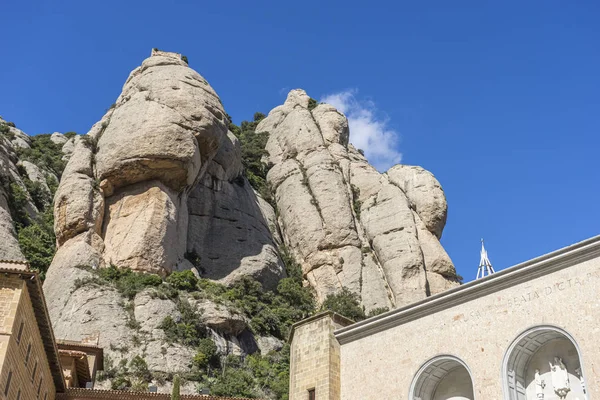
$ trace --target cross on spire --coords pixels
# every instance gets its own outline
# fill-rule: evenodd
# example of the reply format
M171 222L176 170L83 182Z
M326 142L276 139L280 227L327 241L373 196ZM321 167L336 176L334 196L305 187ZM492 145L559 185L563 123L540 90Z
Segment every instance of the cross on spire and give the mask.
M484 241L485 240L481 239L481 250L480 254L481 256L476 279L480 279L495 273L495 271L489 259L486 251L484 245Z

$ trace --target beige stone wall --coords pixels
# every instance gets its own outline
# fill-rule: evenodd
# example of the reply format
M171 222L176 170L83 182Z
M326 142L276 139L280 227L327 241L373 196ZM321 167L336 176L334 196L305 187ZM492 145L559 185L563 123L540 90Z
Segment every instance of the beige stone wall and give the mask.
M343 327L344 322L337 319L331 313L322 315L309 319L294 327L293 337L291 342L290 369L290 400L308 400L308 393L309 389L315 389L316 400L340 400L340 347L333 334L334 330Z
M22 280L15 278L10 278L0 275L0 366L2 366L6 357L7 350L10 343L10 337L13 328L16 311L21 293L21 289L23 285ZM2 389L2 383L0 380L0 389Z
M15 277L0 276L0 324L3 356L0 373L0 399L16 399L20 389L22 400L30 399L55 400L55 388L41 337L35 317L27 288L24 281ZM9 372L13 372L7 396L5 396L6 386ZM31 350L28 362L25 362L28 345L31 344ZM23 321L23 328L20 341L17 342L18 332ZM40 395L38 398L38 387Z
M433 306L426 304L415 307L415 317L406 319L402 324L385 329L362 338L343 343L341 350L341 392L343 400L408 399L410 386L416 373L423 364L437 355L448 354L462 359L471 371L474 387L475 400L504 399L502 383L502 362L508 348L518 336L529 328L541 325L552 325L563 329L572 335L579 347L582 357L581 361L588 388L588 399L600 399L600 347L598 343L600 332L600 258L593 258L558 270L543 268L533 269L526 278L511 282L509 273L501 279L484 282L488 290L482 294L470 296L471 290L458 290L463 302L447 308L442 298Z

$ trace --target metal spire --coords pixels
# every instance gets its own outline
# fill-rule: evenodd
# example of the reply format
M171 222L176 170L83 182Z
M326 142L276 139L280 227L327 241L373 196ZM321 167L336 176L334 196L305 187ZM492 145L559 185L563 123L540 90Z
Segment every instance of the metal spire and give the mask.
M484 245L484 241L485 240L481 239L481 253L480 251L481 256L476 279L480 279L495 273L495 271L489 259L486 251Z

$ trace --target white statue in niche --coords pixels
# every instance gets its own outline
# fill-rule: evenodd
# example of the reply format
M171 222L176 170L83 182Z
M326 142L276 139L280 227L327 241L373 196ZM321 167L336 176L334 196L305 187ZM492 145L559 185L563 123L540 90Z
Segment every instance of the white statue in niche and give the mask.
M554 357L554 364L551 362L549 362L551 372L552 382L554 392L558 395L560 399L565 399L567 395L570 390L570 384L567 370L565 365L560 357Z
M535 383L536 395L537 399L543 399L544 395L543 390L546 385L545 386L545 381L541 378L539 369L535 369Z

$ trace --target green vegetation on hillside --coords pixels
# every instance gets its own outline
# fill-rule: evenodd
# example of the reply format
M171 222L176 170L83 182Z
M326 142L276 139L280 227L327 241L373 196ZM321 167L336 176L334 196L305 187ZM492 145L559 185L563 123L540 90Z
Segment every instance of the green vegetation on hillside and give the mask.
M253 116L253 121L243 121L239 127L233 123L230 116L228 116L229 126L229 130L239 139L242 152L242 161L244 168L244 174L253 188L266 200L271 202L271 195L270 190L266 181L266 176L270 167L262 162L262 158L268 154L265 148L269 136L269 132L256 132L256 128L260 121L266 117L263 113L257 112Z
M46 174L46 182L48 189L39 182L32 181L22 166L17 168L22 184L8 177L0 177L0 184L7 196L7 201L21 250L28 261L32 269L39 272L42 279L52 260L55 250L55 238L53 226L53 213L52 200L58 185L55 175L60 176L65 166L59 146L50 141L50 135L40 135L31 137L31 149L16 147L17 154L21 160L28 160L39 166ZM38 211L37 216L31 217L27 209L30 200ZM0 131L5 135L7 124L0 124Z
M15 127L14 123L8 123L0 122L0 136L6 137L6 138L10 140L14 139L14 135L10 130L10 126Z
M300 267L288 253L287 249L282 248L283 260L289 277L281 280L275 291L265 291L260 283L249 277L242 278L230 288L206 279L199 279L190 271L174 272L164 281L156 275L138 273L112 266L97 270L81 266L92 274L75 282L75 290L87 285L111 285L130 303L123 304L128 312L136 294L147 288L152 288L149 295L172 299L176 304L179 317L166 316L158 327L165 332L165 341L191 347L195 353L189 372L181 376L184 380L197 382L199 388L210 388L211 394L218 395L287 399L287 392L289 376L289 349L287 345L280 351L265 355L255 354L244 357L220 354L207 329L201 322L199 311L191 304L194 299L208 299L225 307L232 312L243 314L249 321L249 329L256 335L271 335L285 341L293 323L312 315L315 311L314 299L310 289L303 287ZM144 387L140 379L147 375L133 374L132 363L125 360L116 365L109 361L107 371L102 375L103 379L110 379L112 388L129 389ZM135 331L139 329L139 325L132 316L127 326ZM159 376L152 376L145 381L146 387L152 378L158 380ZM138 360L135 365L143 364Z
M364 310L360 305L358 295L352 292L348 288L344 288L338 293L329 295L323 303L320 310L330 310L348 318L354 321L360 321L366 318Z
M51 134L41 134L30 137L31 144L31 148L25 148L17 147L17 153L20 160L26 160L35 164L39 167L55 174L60 179L65 166L66 162L62 160L63 154L61 150L62 146L50 141Z
M61 147L50 140L51 134L43 134L29 137L30 148L14 147L20 161L29 161L38 166L46 176L47 189L41 182L31 180L25 168L19 164L17 168L22 184L8 176L0 177L0 184L7 196L7 201L21 250L30 264L31 269L38 271L43 279L55 253L55 238L53 224L53 198L58 186L58 182L66 164L62 159L63 155ZM10 131L9 127L14 127L14 123L0 123L0 134L10 140L14 139L14 135ZM30 216L35 213L32 206L28 213L27 208L30 200L38 211L35 217ZM65 135L70 138L74 136L76 132L70 132Z

